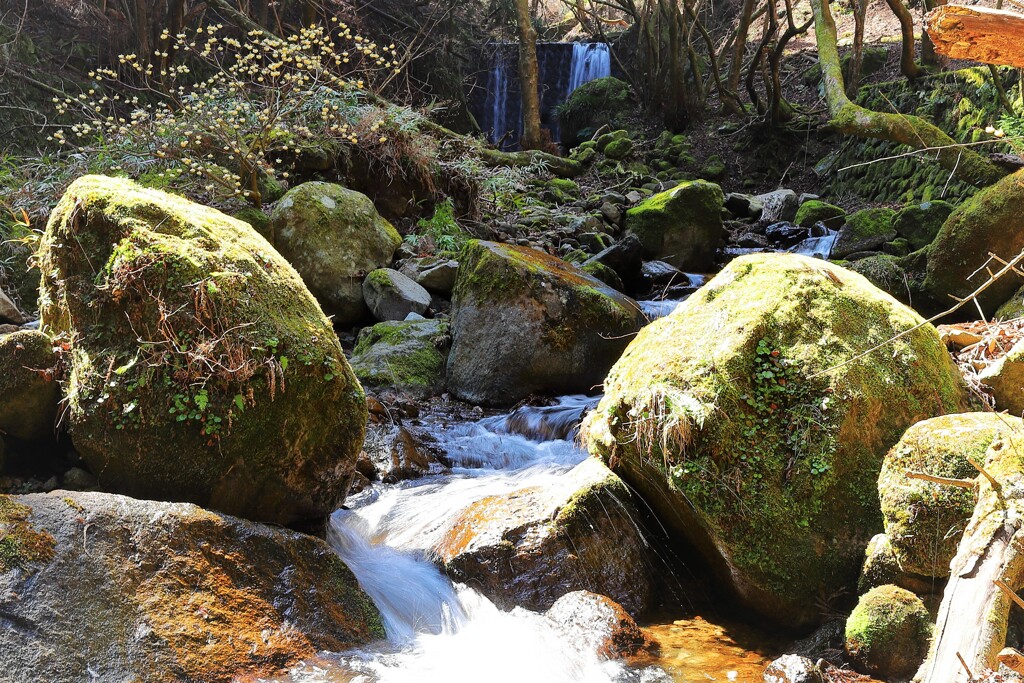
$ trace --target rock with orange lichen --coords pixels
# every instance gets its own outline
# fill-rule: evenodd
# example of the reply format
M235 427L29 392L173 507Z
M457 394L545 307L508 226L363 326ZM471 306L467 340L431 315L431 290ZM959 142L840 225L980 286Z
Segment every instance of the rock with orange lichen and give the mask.
M453 294L451 331L452 345L447 363L448 391L460 399L481 405L509 406L532 393L556 393L589 392L601 382L639 328L642 318L638 304L595 278L557 258L532 248L472 240L464 249Z
M639 518L630 489L598 460L590 458L565 475L557 485L525 488L510 493L483 498L462 511L430 553L453 579L476 588L503 609L519 606L538 611L549 609L563 594L583 589L608 596L636 615L648 608L654 596L654 563L637 522Z
M4 661L4 680L85 681L230 681L240 677L273 675L298 660L322 650L343 650L384 637L379 614L342 561L320 539L207 511L190 504L141 501L110 494L61 492L0 498L0 643ZM3 553L9 538L21 539L8 558Z

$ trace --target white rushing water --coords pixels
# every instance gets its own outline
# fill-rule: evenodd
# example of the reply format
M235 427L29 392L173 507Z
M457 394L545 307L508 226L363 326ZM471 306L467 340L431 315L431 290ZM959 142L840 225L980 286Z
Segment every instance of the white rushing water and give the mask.
M545 616L519 608L504 612L475 590L452 583L424 557L424 551L441 538L456 514L477 500L529 486L564 487L563 475L587 456L572 443L582 413L597 402L593 397L569 396L548 407L521 409L507 415L454 425L438 425L435 434L453 462L452 475L438 475L395 485L377 485L349 499L350 510L338 510L330 520L328 539L381 611L388 641L348 653L330 653L293 671L290 680L299 683L517 683L537 681L556 683L643 683L666 680L659 668L632 669L620 662L606 660Z
M611 76L611 63L609 46L605 43L574 43L573 48L569 85L568 90L569 94L582 85L593 80Z
M790 253L798 254L821 259L828 259L832 249L838 236L838 231L829 231L828 235L817 237L812 237L804 240L789 249Z

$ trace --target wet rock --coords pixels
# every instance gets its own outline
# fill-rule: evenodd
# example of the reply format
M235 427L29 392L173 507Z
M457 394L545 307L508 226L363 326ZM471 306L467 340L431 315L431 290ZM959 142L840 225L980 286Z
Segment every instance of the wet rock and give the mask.
M766 236L752 232L745 232L738 237L735 241L736 245L741 248L767 249L771 247L771 242Z
M810 659L793 654L788 654L780 657L771 662L764 672L763 677L765 683L822 683L823 679L820 670Z
M895 213L892 209L882 208L860 210L846 218L847 222L840 230L831 254L832 259L840 259L849 258L858 252L867 252L880 250L884 244L896 238L897 234L892 225L893 218Z
M325 312L340 324L355 322L365 315L366 309L361 283L366 273L388 265L401 242L399 234L377 211L368 197L338 185L322 182L308 182L293 188L275 205L271 215L271 244L298 272Z
M886 533L901 568L906 572L928 577L946 577L964 531L975 509L977 494L973 490L906 477L907 472L953 479L974 480L979 474L969 461L983 462L987 449L1000 434L1024 433L1024 421L1013 416L990 413L965 413L936 417L912 425L885 457L878 481L878 490Z
M720 186L704 181L691 181L653 196L627 212L625 227L640 239L645 257L664 260L681 269L705 273L712 269L716 248L725 235L721 214L723 195Z
M809 234L807 229L788 223L783 222L770 225L765 229L764 236L775 247L781 249L787 249L808 238Z
M848 619L846 627L845 649L859 671L887 680L911 678L927 655L932 630L929 613L920 598L905 589L889 585L873 589L862 597Z
M597 652L600 656L612 659L625 659L649 655L658 651L659 646L648 634L643 631L621 605L603 595L583 590L568 593L559 598L545 615L552 620L583 649Z
M0 496L0 525L8 552L0 553L0 649L4 654L4 676L13 680L80 681L149 681L160 683L188 680L219 682L280 674L288 665L322 650L340 651L384 637L379 615L342 560L320 539L203 510L189 504L142 501L110 494L61 492L46 495Z
M431 551L436 560L454 580L473 586L505 610L517 605L536 611L547 610L562 596L575 590L586 590L608 596L633 614L641 614L653 599L653 576L647 546L637 526L637 513L630 490L600 462L590 458L573 469L557 487L524 489L502 496L493 496L476 502L460 513L442 540Z
M689 286L690 282L689 277L684 273L670 264L660 261L655 260L643 263L642 272L644 282L649 289L673 287L676 286Z
M580 266L581 270L591 276L599 280L616 291L623 292L626 288L616 272L607 266L599 262L588 262L584 263Z
M428 257L407 260L400 269L401 273L415 280L417 284L430 291L445 295L450 294L454 286L459 266L457 261L449 259L440 259L436 257Z
M0 432L21 439L31 441L48 439L53 441L60 391L57 376L58 359L51 339L45 334L35 331L19 331L0 337Z
M10 334L18 331L22 329L21 326L9 324L0 324L0 336Z
M603 380L606 370L613 364L641 323L639 310L635 302L561 260L532 249L475 240L465 248L453 297L451 328L452 346L447 365L449 391L460 399L484 405L512 405L531 392L586 393Z
M898 235L908 240L911 248L915 250L925 247L932 242L939 232L942 226L955 209L953 205L945 201L938 200L905 207L894 216L892 226Z
M0 289L0 323L4 323L16 325L20 325L27 321L25 317L18 308L2 289Z
M399 425L386 423L369 425L362 455L366 455L366 462L362 463L361 473L371 480L378 480L389 483L418 478L441 471L445 466L431 450L421 445L420 440L411 430Z
M763 205L758 199L751 195L739 193L730 193L725 196L724 203L725 208L735 217L739 219L753 220L757 220L761 217L763 210Z
M745 606L791 626L813 624L821 613L806 601L807 594L831 594L856 583L865 544L882 527L876 482L883 457L910 425L935 414L965 410L970 395L937 334L919 315L870 285L864 278L827 262L789 254L764 254L739 257L671 313L643 329L608 375L603 401L584 421L584 443L648 500L662 523L697 547ZM868 347L902 333L889 352L845 363ZM736 495L743 505L724 503ZM895 400L892 386L902 388Z
M612 269L621 281L625 291L630 292L635 291L641 283L643 262L641 253L642 249L639 239L634 235L627 235L625 238L601 251L583 263L584 270L591 263L600 263Z
M760 219L761 225L768 225L779 222L792 222L795 218L800 205L799 198L794 191L787 189L781 189L768 193L759 195L755 198L763 207Z
M1007 354L997 360L982 371L979 375L979 380L991 389L995 400L997 409L1008 411L1012 414L1019 415L1024 414L1024 342L1018 342Z
M449 341L447 320L416 320L383 322L361 331L350 362L355 375L365 386L379 388L392 388L415 396L424 397L443 393L445 386L447 353Z
M367 306L375 318L382 321L403 320L411 313L423 314L429 308L431 299L430 294L413 280L397 271L391 269L383 268L370 272L362 283L363 296Z
M281 524L325 515L336 508L362 442L366 418L365 396L348 365L334 330L292 267L246 224L207 207L121 179L87 176L73 183L52 214L38 254L44 287L42 323L70 345L66 419L73 444L106 489L148 499L188 500L234 514Z

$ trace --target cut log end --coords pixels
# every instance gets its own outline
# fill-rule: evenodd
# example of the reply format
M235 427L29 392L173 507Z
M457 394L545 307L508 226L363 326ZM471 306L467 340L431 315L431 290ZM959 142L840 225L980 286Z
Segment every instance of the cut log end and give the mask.
M926 30L934 45L937 53L956 59L965 59L989 64L1024 67L1024 14L1003 10L955 5L944 5L931 11L927 17Z

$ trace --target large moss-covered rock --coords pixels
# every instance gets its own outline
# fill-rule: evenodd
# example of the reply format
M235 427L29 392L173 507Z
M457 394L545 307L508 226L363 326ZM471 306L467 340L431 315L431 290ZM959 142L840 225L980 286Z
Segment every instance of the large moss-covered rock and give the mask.
M36 331L21 331L0 336L0 433L26 440L35 440L53 436L60 392L56 377L58 360L51 339L46 335Z
M1019 171L976 193L958 207L945 222L931 245L924 284L931 296L942 308L949 307L950 295L965 297L980 286L988 276L983 267L989 260L991 253L1006 261L1012 259L1024 249L1024 171ZM989 315L1010 298L1024 280L1011 272L996 281L977 297L977 301ZM1000 265L994 262L991 269L998 270Z
M873 208L858 211L848 217L845 225L841 228L831 253L832 258L841 259L853 253L880 249L884 244L896 238L897 234L892 225L895 211L887 208Z
M366 273L390 264L395 251L401 245L401 237L389 222L380 216L370 199L362 194L331 183L307 182L292 189L276 204L271 214L270 241L281 255L293 265L326 313L340 323L351 323L366 315L366 309L361 284Z
M1024 423L1019 418L991 413L963 413L932 418L913 425L886 456L879 477L878 488L887 536L902 570L931 578L949 576L949 564L955 554L964 530L972 515L976 504L976 493L972 490L905 477L908 471L946 478L972 480L979 474L969 461L982 462L989 446L1000 433L1024 432Z
M865 550L865 556L857 586L857 593L863 594L876 587L888 584L893 584L919 595L932 594L943 587L943 582L934 580L935 578L908 572L902 567L889 539L885 532L874 536L869 542Z
M908 206L899 211L894 217L892 225L897 234L908 240L912 249L919 249L925 247L933 241L944 223L955 209L953 205L944 201L936 200Z
M630 489L600 462L589 458L565 475L557 486L528 488L482 499L462 511L430 553L452 578L476 588L502 608L517 606L539 611L549 609L563 594L585 589L611 598L636 615L650 606L654 584L648 547L636 523L638 512Z
M560 122L563 141L569 146L573 146L591 136L595 131L603 126L618 128L620 123L625 122L631 108L631 96L629 84L612 76L587 82L573 91L566 102L558 108L557 113Z
M979 380L991 389L997 409L1007 411L1014 415L1024 415L1024 342L1017 342L1006 354L984 369L979 375Z
M932 628L929 614L921 599L909 591L890 584L873 589L863 596L846 622L845 649L859 670L885 680L910 678L927 655Z
M280 523L327 514L338 504L345 479L352 471L365 428L366 410L362 389L352 374L333 329L293 268L246 224L216 211L122 179L88 176L73 183L52 214L39 253L42 282L42 324L71 347L65 391L68 403L67 421L72 440L104 488L143 498L190 501L241 516Z
M561 260L534 249L473 240L463 251L452 303L452 346L447 365L448 389L459 399L485 405L511 405L533 392L586 393L599 384L641 324L641 314L636 302Z
M935 330L909 309L870 285L864 278L832 264L795 255L767 254L740 257L669 315L644 329L609 374L601 403L585 422L586 444L650 502L662 521L702 551L745 604L765 615L795 625L812 623L818 616L806 595L829 594L855 583L865 544L882 526L875 484L884 454L912 424L933 415L964 410L969 395ZM901 333L907 333L875 352L860 355Z
M845 221L847 215L845 210L839 207L820 200L809 200L800 205L795 217L794 222L801 227L810 228L819 223L830 229L839 229Z
M60 491L48 495L0 496L0 648L6 680L43 681L192 681L223 682L277 674L290 664L322 650L342 651L384 637L379 615L346 566L324 542L316 538L208 512L193 505L144 501L109 494Z
M912 288L907 274L898 257L885 254L874 255L846 264L847 269L862 275L872 284L902 302L909 304L912 300Z
M724 227L721 216L724 195L719 185L698 180L683 183L670 190L655 195L626 212L625 227L640 238L646 258L661 259L683 270L694 272L707 272L712 269L715 252L724 234Z
M448 347L448 322L441 320L384 321L361 331L351 359L351 365L357 377L365 386L379 388L393 388L418 396L428 396L442 393L445 386L445 369Z

